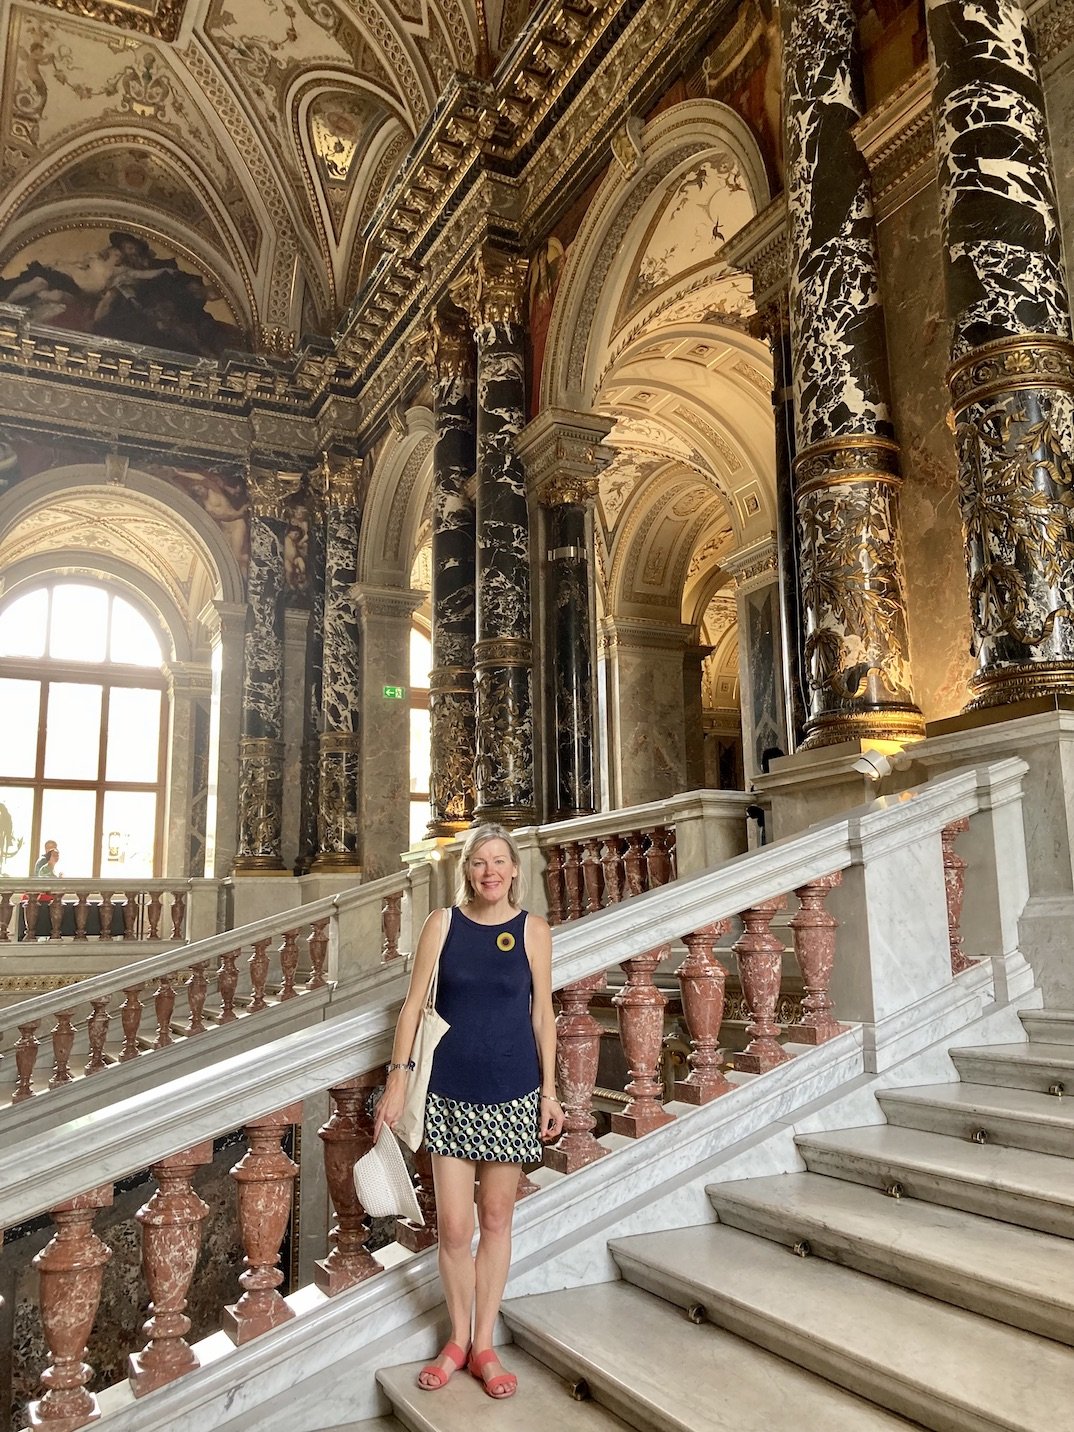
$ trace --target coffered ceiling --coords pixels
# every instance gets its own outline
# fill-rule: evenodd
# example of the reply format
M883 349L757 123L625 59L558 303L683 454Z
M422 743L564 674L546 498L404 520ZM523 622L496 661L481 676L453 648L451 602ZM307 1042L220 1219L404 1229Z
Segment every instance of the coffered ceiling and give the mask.
M273 348L295 333L329 333L375 256L367 252L361 232L453 74L488 74L525 19L529 0L96 0L0 0L4 58L0 99L0 268L12 303L51 292L54 310L75 289L99 309L106 282L133 291L140 277L163 267L195 284L217 322L235 325L252 346ZM144 241L119 278L111 236L116 230ZM10 292L23 274L30 288Z

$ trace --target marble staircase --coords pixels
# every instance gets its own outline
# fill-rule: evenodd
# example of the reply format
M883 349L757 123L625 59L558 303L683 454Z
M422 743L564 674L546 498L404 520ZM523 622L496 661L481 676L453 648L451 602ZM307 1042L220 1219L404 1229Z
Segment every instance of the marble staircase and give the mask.
M714 1223L611 1240L619 1280L511 1300L503 1311L514 1345L504 1358L520 1375L520 1390L508 1409L498 1408L464 1375L434 1398L414 1388L415 1364L378 1374L395 1415L355 1425L353 1432L480 1432L484 1428L638 1429L642 1432L800 1432L864 1432L910 1425L938 1432L1074 1432L1074 1102L1062 1096L1074 1088L1074 1014L1035 1010L1022 1016L1030 1043L951 1050L962 1083L885 1090L877 1095L888 1123L796 1137L806 1171L709 1185Z

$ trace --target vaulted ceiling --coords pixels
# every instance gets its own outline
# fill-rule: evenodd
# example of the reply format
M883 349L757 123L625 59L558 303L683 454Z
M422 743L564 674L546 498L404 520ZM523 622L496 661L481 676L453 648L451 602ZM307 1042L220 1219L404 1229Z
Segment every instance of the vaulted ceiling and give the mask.
M0 98L0 272L9 282L29 274L14 302L24 302L27 289L45 320L77 289L92 305L117 267L109 238L117 231L141 241L142 273L163 262L195 284L218 321L238 327L251 347L271 347L291 333L329 333L372 261L361 234L409 148L453 74L487 75L524 22L531 0L0 0L4 60ZM138 280L129 262L124 272L128 288Z

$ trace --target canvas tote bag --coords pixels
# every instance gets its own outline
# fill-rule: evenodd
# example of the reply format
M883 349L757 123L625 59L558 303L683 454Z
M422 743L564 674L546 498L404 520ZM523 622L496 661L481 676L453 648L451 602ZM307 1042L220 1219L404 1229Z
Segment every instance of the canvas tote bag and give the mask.
M438 1013L435 1008L440 956L450 927L451 909L446 909L443 914L439 949L411 1054L414 1066L407 1076L407 1085L403 1110L393 1129L396 1136L413 1151L417 1151L423 1141L426 1101L434 1051L450 1026Z

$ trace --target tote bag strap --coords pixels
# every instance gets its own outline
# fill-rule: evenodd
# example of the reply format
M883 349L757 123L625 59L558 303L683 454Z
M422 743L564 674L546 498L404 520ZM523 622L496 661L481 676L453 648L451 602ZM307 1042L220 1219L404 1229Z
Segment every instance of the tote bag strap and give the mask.
M441 930L438 951L427 994L424 1008L429 1009L434 1009L438 982L440 957L442 953L450 927L452 916L453 907L444 907L441 913Z

